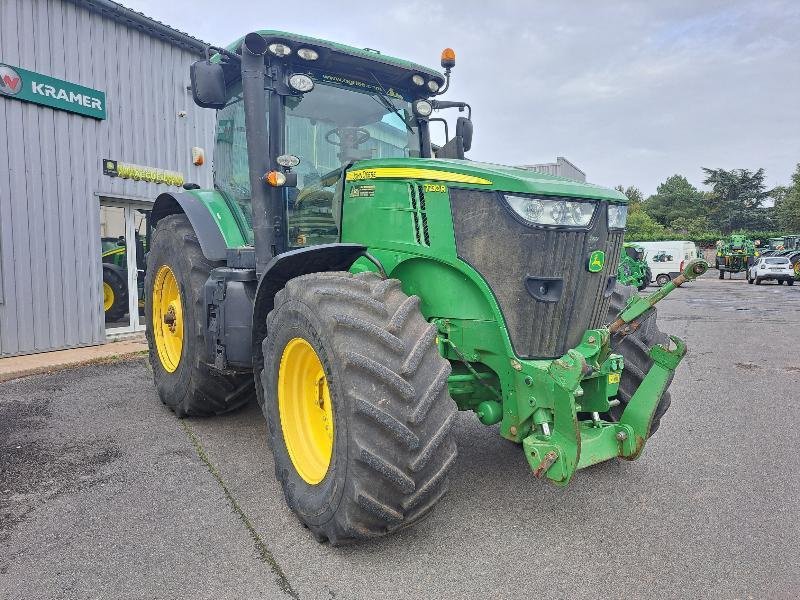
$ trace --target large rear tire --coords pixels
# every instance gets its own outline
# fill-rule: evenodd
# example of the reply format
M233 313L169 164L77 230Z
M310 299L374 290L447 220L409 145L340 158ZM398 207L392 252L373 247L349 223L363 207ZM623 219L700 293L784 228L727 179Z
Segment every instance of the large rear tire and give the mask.
M613 335L611 339L612 351L623 356L624 364L617 398L621 401L619 405L611 408L607 416L611 421L618 421L634 393L654 363L649 355L649 349L656 344L667 344L669 340L668 336L660 330L657 324L657 311L654 307L639 320L640 325L636 331L626 336ZM628 299L633 292L631 288L617 285L611 299L607 322L613 322L625 306ZM657 407L651 424L650 437L656 432L660 425L661 420L671 404L671 396L669 391L665 391ZM671 376L667 388L672 383Z
M209 416L227 412L245 404L256 394L252 373L221 372L209 366L204 334L206 328L203 288L211 270L223 263L208 261L203 255L196 235L187 217L181 213L160 219L152 235L145 280L145 296L146 334L149 346L149 356L159 397L164 404L173 409L177 416Z
M318 541L330 541L333 545L379 536L413 524L428 513L448 489L448 471L457 457L452 431L457 409L446 388L451 365L438 352L435 343L436 329L421 316L418 297L404 295L397 280L384 280L371 273L354 274L337 272L309 274L292 279L276 296L274 308L267 317L268 337L263 341L263 409L268 422L277 478L281 481L287 503Z

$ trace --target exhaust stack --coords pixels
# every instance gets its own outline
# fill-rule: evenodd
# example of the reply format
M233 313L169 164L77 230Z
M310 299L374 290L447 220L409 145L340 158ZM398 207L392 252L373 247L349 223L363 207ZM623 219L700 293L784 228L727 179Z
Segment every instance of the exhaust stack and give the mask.
M257 274L263 273L267 265L277 251L273 250L276 246L274 222L280 213L271 190L267 186L264 177L269 170L268 134L266 117L267 107L265 92L265 67L264 56L267 50L266 40L258 33L249 33L245 37L241 47L242 86L251 192L252 218Z

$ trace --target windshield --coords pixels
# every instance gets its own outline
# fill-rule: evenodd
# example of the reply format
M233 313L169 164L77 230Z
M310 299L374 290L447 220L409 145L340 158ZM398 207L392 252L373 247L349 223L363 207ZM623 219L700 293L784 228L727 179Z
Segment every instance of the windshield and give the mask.
M289 246L294 247L339 241L341 190L339 186L342 166L354 161L375 158L421 156L417 122L411 110L411 103L390 87L385 89L376 81L358 81L341 76L309 73L316 85L313 90L301 96L287 97L285 103L285 153L299 157L300 163L294 170L298 176L297 188L289 191L287 210L289 225Z
M314 178L354 160L373 158L419 156L420 147L416 119L412 116L410 103L390 88L383 94L377 84L367 87L353 87L323 82L330 79L357 84L343 78L324 75L315 78L315 88L302 96L294 96L286 99L286 130L285 153L301 157L301 164L295 169L301 180L308 177Z

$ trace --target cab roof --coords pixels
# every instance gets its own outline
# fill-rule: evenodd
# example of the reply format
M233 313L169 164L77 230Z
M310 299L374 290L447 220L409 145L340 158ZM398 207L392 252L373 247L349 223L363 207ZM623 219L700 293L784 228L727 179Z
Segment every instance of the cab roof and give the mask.
M353 70L374 68L392 83L406 87L411 86L410 77L416 73L423 75L426 80L435 80L440 86L444 84L444 76L434 69L398 58L383 54L376 50L359 48L331 41L278 30L256 30L269 44L277 42L285 44L292 48L293 52L288 59L296 64L302 64L307 68L316 66L336 72L349 72ZM296 59L296 50L302 47L311 48L319 53L319 60L313 62ZM229 52L240 52L243 36L226 47Z

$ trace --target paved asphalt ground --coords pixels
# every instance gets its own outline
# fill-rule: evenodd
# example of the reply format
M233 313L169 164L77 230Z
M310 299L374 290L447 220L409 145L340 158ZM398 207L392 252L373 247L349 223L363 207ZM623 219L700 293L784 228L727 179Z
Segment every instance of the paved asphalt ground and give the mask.
M262 419L256 405L221 418L179 420L157 400L144 359L89 367L0 384L0 599L111 598L321 598L325 599L464 598L800 598L800 358L800 286L749 285L742 280L718 280L715 271L661 303L661 328L685 338L691 348L673 383L673 406L639 462L610 462L578 473L569 489L555 489L533 478L519 449L479 424L471 414L461 414L456 431L460 454L447 495L427 520L397 535L356 546L337 548L317 544L287 509L275 478Z

